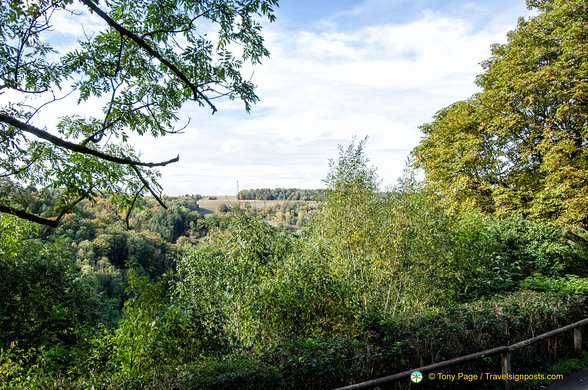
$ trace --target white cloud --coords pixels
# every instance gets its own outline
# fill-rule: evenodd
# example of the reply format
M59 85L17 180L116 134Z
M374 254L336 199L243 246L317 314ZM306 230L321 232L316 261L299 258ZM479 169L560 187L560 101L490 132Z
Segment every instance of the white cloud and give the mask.
M246 145L247 144L243 141L238 139L231 138L220 145L220 151L224 153L236 153L241 152L245 149Z
M366 152L378 169L385 185L394 183L402 173L410 150L417 145L421 136L418 126L430 120L435 112L454 101L466 98L476 91L475 76L482 71L478 63L488 57L490 44L505 40L505 32L516 22L514 17L499 29L488 20L488 29L474 29L469 19L452 17L432 12L424 12L422 17L410 23L361 26L353 30L338 31L335 24L327 22L325 31L280 31L279 23L265 31L265 35L272 57L254 71L261 101L249 115L221 111L208 122L217 132L199 145L200 149L221 151L216 154L208 153L192 156L183 152L185 164L202 166L214 161L214 167L189 176L169 175L175 178L166 187L171 193L184 192L181 188L209 188L212 193L234 192L235 181L239 180L240 188L267 187L320 187L328 169L328 159L337 156L337 144L347 144L355 134L360 138L369 135ZM201 129L204 138L208 129Z
M60 8L56 9L51 18L51 23L52 27L48 36L51 41L58 44L62 41L66 41L70 43L80 39L84 40L86 36L91 36L97 32L108 27L104 21L95 15L90 14L88 8L81 4L74 3L65 10Z
M239 102L218 101L219 112L212 117L207 109L190 106L183 113L193 119L184 134L154 140L136 136L132 140L147 161L165 160L180 153L180 161L162 169L164 189L170 194L184 193L231 194L235 192L237 179L241 189L259 187L320 187L328 169L328 159L337 156L337 144L347 144L355 134L360 138L369 135L366 151L386 184L393 183L402 172L408 153L420 140L419 125L428 121L436 111L457 100L466 98L476 91L474 79L482 70L478 63L488 57L490 43L505 41L505 32L515 26L517 16L511 9L495 10L496 14L472 14L477 9L463 4L460 11L452 14L422 10L407 21L382 22L378 24L352 23L341 29L339 23L346 18L353 20L361 14L365 21L385 3L380 0L369 0L350 10L338 10L336 17L313 22L303 29L287 30L278 23L265 27L263 34L272 56L260 66L245 68L245 75L252 74L261 101L248 116ZM71 31L80 34L64 15L57 32ZM87 29L100 27L85 23ZM89 106L78 108L85 113Z

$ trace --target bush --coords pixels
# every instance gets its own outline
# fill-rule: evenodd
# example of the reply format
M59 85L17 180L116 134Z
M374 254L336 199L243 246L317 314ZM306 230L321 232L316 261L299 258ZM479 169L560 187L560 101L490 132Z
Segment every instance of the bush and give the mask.
M373 318L366 322L366 330L370 335L370 342L382 359L375 360L371 371L381 376L458 357L504 345L512 344L558 328L588 317L588 297L566 295L549 292L543 293L528 291L519 291L500 297L494 297L470 303L442 309L434 312L400 316L388 319ZM513 353L513 366L519 372L537 372L551 357L548 352L558 351L561 356L572 352L571 332L557 337L557 342L551 344L546 341ZM476 361L465 366L459 366L454 370L462 372L500 372L499 356Z
M333 388L382 377L414 368L521 341L579 320L588 316L588 297L526 291L521 291L507 295L438 310L392 317L383 317L372 313L361 319L362 329L356 333L287 342L264 351L256 358L249 355L228 357L225 361L209 362L191 366L184 378L191 388L253 388L298 389L316 389ZM550 358L549 352L560 351L556 355L560 357L572 352L571 333L562 335L553 343L543 342L513 353L513 367L518 372L532 373L546 371L545 364ZM494 356L443 371L448 373L465 372L479 372L500 373L500 356ZM443 388L492 388L496 382L453 383L440 381L426 384Z
M565 240L563 231L549 223L529 220L518 217L509 217L493 219L472 213L459 221L455 230L452 259L455 263L460 275L460 281L453 285L456 300L474 300L500 291L514 290L525 278L537 273L553 276L578 263L588 260L585 252L577 245Z
M576 275L567 275L564 277L551 277L545 276L540 273L536 273L531 277L526 278L521 285L522 287L534 290L543 291L551 291L560 292L573 295L583 295L588 296L588 278L581 278Z
M193 365L181 379L180 381L182 389L213 390L219 389L228 390L265 390L263 389L273 390L279 388L280 377L278 369L274 366L266 364L258 360L251 357L245 357L240 359L229 361L207 361Z
M178 281L175 287L180 299L207 318L207 326L225 337L236 340L240 343L252 343L259 340L259 317L265 315L255 309L255 297L259 289L271 276L292 250L290 238L264 222L258 221L240 211L235 210L231 216L227 233L218 233L210 236L208 240L198 246L178 262Z
M92 326L108 319L111 313L110 302L97 294L96 284L90 277L83 275L75 265L75 258L71 245L62 240L51 243L43 243L33 238L35 230L32 226L12 218L0 215L0 274L3 280L0 286L0 347L5 347L16 340L21 348L27 348L61 344L67 347L75 345Z
M354 316L353 310L345 305L346 285L331 273L326 260L318 253L297 252L283 262L276 265L273 275L264 279L255 292L251 307L251 313L256 317L264 339L272 344L309 337L314 337L337 333L346 328L353 322Z

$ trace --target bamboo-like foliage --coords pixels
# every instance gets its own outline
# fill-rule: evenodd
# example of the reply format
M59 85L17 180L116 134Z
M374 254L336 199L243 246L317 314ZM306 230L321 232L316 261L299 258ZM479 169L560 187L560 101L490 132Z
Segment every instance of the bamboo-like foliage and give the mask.
M394 189L381 193L375 168L368 166L368 161L364 154L365 140L358 142L354 140L347 148L340 147L339 159L331 162L331 170L326 180L328 189L323 210L317 221L316 238L331 255L332 271L347 281L349 288L349 305L361 312L377 312L394 313L420 305L435 303L443 299L441 280L450 276L452 271L448 269L446 259L450 242L447 232L449 222L444 213L423 190L409 171Z

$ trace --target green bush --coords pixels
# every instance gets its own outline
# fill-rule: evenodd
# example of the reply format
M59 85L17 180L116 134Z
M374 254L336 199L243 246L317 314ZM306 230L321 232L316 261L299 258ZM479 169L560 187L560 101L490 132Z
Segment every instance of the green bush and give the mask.
M458 222L454 234L452 260L459 271L460 279L454 284L453 291L457 300L474 300L497 292L516 289L526 277L539 273L551 276L556 275L578 263L588 260L584 251L577 245L565 240L563 231L549 223L529 220L518 217L490 218L471 213Z
M551 277L545 276L540 273L537 273L532 276L527 278L522 282L521 287L541 291L552 291L578 295L588 295L588 278L581 278L576 275L567 275L564 277Z
M294 340L301 338L322 336L339 332L353 322L354 314L350 307L345 306L346 284L332 274L325 259L318 253L297 252L281 263L277 265L272 275L261 282L256 290L250 309L252 316L257 319L264 341L272 344Z
M39 351L34 348L24 350L18 347L17 343L13 342L6 348L0 348L0 388L14 389L33 388L47 380L49 376L45 371L45 358L52 353L41 350Z
M570 296L559 293L547 292L518 291L501 297L494 297L431 312L400 316L388 319L373 318L366 322L366 330L370 335L370 341L376 351L386 358L375 361L371 370L385 375L454 358L504 345L512 344L561 327L588 317L588 296ZM545 341L513 353L513 366L519 372L535 372L550 359L550 351L558 350L560 355L572 352L571 333L560 336L557 340L557 347ZM466 367L457 367L456 371L488 372L499 371L500 365L499 357L495 357L476 361Z
M184 379L191 388L254 388L257 384L262 388L289 389L320 389L337 387L381 377L503 345L512 344L582 319L588 316L588 297L526 291L520 291L506 295L437 310L393 317L383 317L372 313L362 318L363 328L354 333L286 342L263 351L255 358L250 355L228 357L224 360L199 364L188 367ZM572 349L571 334L564 334L553 343L543 342L513 353L513 367L519 372L545 372L551 353L557 349L559 357L568 355ZM500 373L500 356L494 356L450 369L445 372L483 372ZM447 388L482 388L491 388L495 383L478 382L472 383L446 383ZM433 384L443 389L443 382Z
M206 361L195 364L188 369L187 373L182 376L180 381L182 389L207 390L214 390L218 389L229 390L272 390L280 388L280 377L278 369L274 366L266 364L257 359L250 357L246 357L228 361Z
M102 298L98 293L95 282L89 277L82 274L75 264L75 258L71 246L64 240L44 243L34 238L35 229L27 224L10 217L0 215L0 274L3 280L0 286L0 347L5 347L16 340L21 348L62 345L66 347L76 345L91 327L98 323L108 320L112 313L111 302Z
M208 327L223 338L235 340L239 343L251 344L259 340L260 330L260 317L265 314L256 309L255 298L261 285L269 280L292 251L291 238L265 223L234 209L231 216L228 232L224 233L218 232L185 256L178 263L178 281L175 286L178 297L189 307L204 316Z

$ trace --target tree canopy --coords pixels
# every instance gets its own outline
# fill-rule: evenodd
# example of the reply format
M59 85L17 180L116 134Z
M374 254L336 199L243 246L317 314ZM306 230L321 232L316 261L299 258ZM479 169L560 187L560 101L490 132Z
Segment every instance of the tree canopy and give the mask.
M253 83L243 73L244 62L256 64L269 54L261 35L261 19L273 20L277 0L184 0L151 0L138 2L129 0L55 0L17 0L4 3L0 10L0 132L0 211L53 227L83 199L92 199L100 192L112 193L121 207L130 211L139 197L149 192L160 201L161 187L156 183L160 173L153 169L178 161L178 157L159 162L143 162L128 141L130 134L161 136L182 132L177 126L179 111L185 103L191 101L216 112L215 99L224 97L241 100L248 112L257 99ZM37 215L29 208L31 187L61 189L61 194L54 208L44 215ZM56 23L65 20L80 25L86 33L74 45L56 44L50 37ZM62 115L52 115L59 102L77 96L77 103L89 102L98 108L89 116L77 114L75 108ZM101 27L94 31L85 31L89 19Z
M519 20L517 28L509 33L507 44L493 45L491 57L483 63L484 73L478 76L477 85L483 90L464 101L459 101L439 111L432 122L421 127L425 137L413 151L416 166L424 169L427 181L447 203L457 210L473 206L491 213L502 214L511 213L554 221L561 226L586 228L588 220L588 6L584 0L527 0L527 6L541 12L536 16Z

